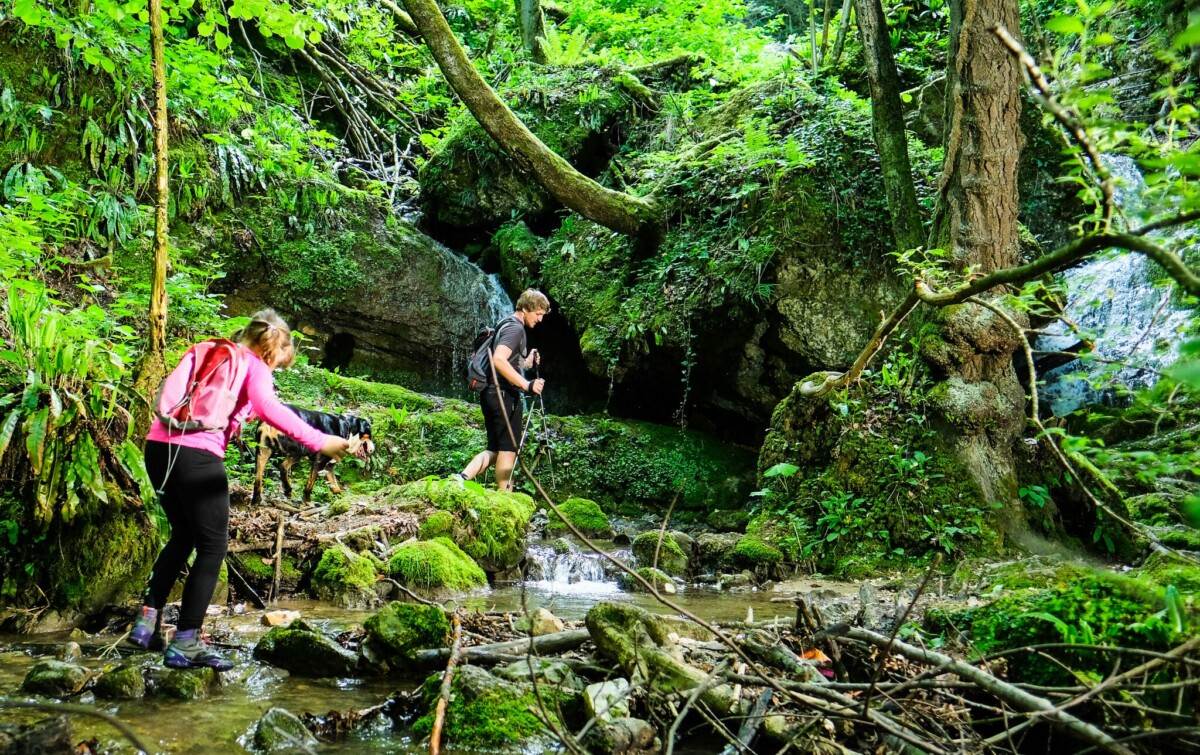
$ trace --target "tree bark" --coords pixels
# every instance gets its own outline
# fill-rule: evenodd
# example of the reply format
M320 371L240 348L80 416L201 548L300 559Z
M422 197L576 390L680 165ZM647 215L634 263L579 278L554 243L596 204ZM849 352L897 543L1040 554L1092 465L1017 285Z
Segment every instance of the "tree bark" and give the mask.
M946 249L960 271L978 275L1013 266L1018 260L1018 210L1017 167L1023 140L1019 122L1021 76L1018 63L991 30L998 24L1015 31L1020 28L1017 0L951 0L951 39L947 71L943 172L938 185L938 199L928 243L932 247ZM945 349L934 365L946 374L934 405L952 429L961 461L978 485L986 503L1010 503L1009 520L1019 530L1024 522L1017 504L1013 447L1023 428L1025 396L1014 371L1012 358L1018 344L1003 321L988 311L970 303L939 310Z
M151 45L152 79L154 95L153 125L155 170L155 220L147 350L142 359L134 385L140 393L149 397L165 375L165 359L167 304L165 283L168 265L168 216L169 198L168 175L168 133L162 0L149 0L149 17ZM149 415L147 412L139 421L144 420L148 427Z
M586 177L544 144L521 122L482 78L455 37L434 0L404 0L408 11L448 82L483 128L519 166L541 184L555 199L584 216L612 230L635 236L653 230L658 221L655 204L650 200L611 190Z
M518 19L524 45L534 61L539 64L546 64L548 59L545 47L546 32L545 27L545 19L540 0L515 0Z
M901 84L892 51L885 17L880 0L855 0L857 22L862 40L871 94L873 135L880 156L885 190L897 247L902 250L919 247L923 240L920 209L917 203L906 139L903 111L900 98Z

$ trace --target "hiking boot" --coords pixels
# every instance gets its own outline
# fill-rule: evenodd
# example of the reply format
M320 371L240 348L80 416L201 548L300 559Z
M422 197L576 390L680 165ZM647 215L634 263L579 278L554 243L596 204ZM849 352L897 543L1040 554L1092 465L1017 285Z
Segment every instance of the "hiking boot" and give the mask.
M448 480L456 484L458 488L463 488L466 478L460 473L454 473L449 476Z
M159 636L159 612L155 609L148 606L142 606L141 611L130 631L128 643L144 650L149 649L156 639L161 645L161 636Z
M208 667L220 671L226 671L234 667L234 663L210 648L200 638L199 630L185 630L177 632L165 651L164 664L169 667L179 669Z

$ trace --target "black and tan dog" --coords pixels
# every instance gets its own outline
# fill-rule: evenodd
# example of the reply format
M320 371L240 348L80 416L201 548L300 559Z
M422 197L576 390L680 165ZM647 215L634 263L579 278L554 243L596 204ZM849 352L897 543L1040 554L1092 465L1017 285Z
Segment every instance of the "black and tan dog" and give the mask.
M308 503L318 475L323 473L333 493L342 493L333 471L335 460L318 452L312 452L297 442L265 423L261 423L257 432L258 447L252 505L256 505L261 502L264 476L268 460L274 455L280 456L277 462L284 494L288 499L293 495L289 477L291 469L302 459L306 457L310 460L310 473L304 489L303 502ZM321 432L346 438L351 441L351 450L361 458L369 458L374 450L370 420L348 415L337 415L288 405L303 421Z

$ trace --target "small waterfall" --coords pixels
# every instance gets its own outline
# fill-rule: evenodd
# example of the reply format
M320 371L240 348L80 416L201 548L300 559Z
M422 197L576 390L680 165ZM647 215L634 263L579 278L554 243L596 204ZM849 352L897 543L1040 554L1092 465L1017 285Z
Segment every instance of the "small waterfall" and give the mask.
M449 323L453 337L449 346L448 373L444 378L440 373L443 362L438 364L436 378L455 388L459 387L472 342L476 334L485 327L491 327L515 309L496 274L486 274L467 258L445 249L443 270L440 283L444 300L450 304L453 322Z
M1149 260L1142 254L1113 251L1066 271L1060 279L1068 291L1064 315L1088 337L1096 340L1091 360L1073 360L1042 374L1041 396L1055 415L1062 416L1083 406L1111 401L1113 392L1092 387L1102 377L1105 384L1138 388L1152 385L1158 378L1157 372L1178 359L1181 336L1194 314L1171 301L1171 287L1152 285ZM1116 199L1134 226L1146 214L1142 199L1146 184L1134 160L1124 156L1108 156L1105 162L1118 181ZM1035 342L1035 349L1045 352L1071 350L1082 339L1061 320L1055 320ZM1171 241L1172 230L1148 236L1159 241Z
M607 563L599 554L572 549L566 552L558 552L550 546L534 545L527 550L527 574L533 584L549 592L560 593L582 592L593 593L616 592L617 588Z

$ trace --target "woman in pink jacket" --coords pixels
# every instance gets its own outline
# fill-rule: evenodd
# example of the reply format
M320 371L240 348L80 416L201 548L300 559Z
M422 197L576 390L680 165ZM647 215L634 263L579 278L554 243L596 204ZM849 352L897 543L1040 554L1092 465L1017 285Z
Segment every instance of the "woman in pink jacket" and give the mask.
M238 399L224 431L199 430L182 432L171 428L156 418L146 438L145 463L171 527L171 536L155 562L141 611L131 631L130 642L144 649L159 639L160 615L170 592L193 551L196 555L185 582L178 628L165 653L164 663L173 668L210 667L221 671L230 669L234 663L212 650L201 640L200 629L228 546L229 488L224 465L225 448L245 420L259 418L316 452L340 459L348 451L348 440L319 432L302 421L275 396L272 375L274 368L290 365L295 358L290 329L273 310L258 311L237 337L244 376L240 388L233 387ZM194 354L190 350L165 383L164 390L182 394L193 369Z

